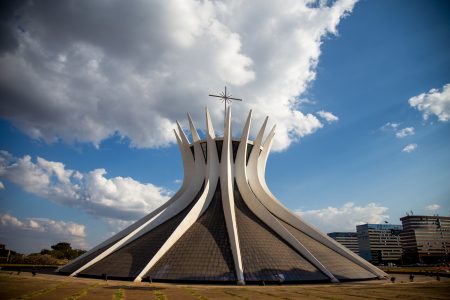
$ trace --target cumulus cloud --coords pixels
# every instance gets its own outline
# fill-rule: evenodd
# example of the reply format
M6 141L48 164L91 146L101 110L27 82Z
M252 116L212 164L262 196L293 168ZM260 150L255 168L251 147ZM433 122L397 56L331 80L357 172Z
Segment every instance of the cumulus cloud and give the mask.
M83 0L73 2L59 1L52 3L44 1L27 2L23 5L19 2L4 12L5 17L0 25L9 41L8 46L0 48L0 115L9 120L31 137L49 142L59 139L69 142L91 142L97 145L112 135L129 138L131 145L138 147L157 147L166 146L174 142L172 130L175 119L184 119L186 111L190 111L199 128L204 128L203 107L209 105L216 127L220 128L223 114L222 106L207 97L208 92L219 92L225 84L238 96L245 99L234 112L238 125L242 126L247 111L252 107L256 124L261 123L265 115L269 114L271 122L279 124L273 150L286 149L292 142L321 128L323 124L313 115L299 111L299 97L315 77L323 37L336 34L339 21L353 10L355 0L321 1L316 2L289 0L280 5L278 1L161 1L95 1Z
M390 218L387 214L388 207L380 206L374 203L370 203L364 206L356 206L353 202L349 202L340 207L332 207L330 206L326 208L314 210L306 210L308 211L297 210L296 213L325 232L342 231L356 231L356 225L368 223L380 223Z
M86 234L84 225L73 222L52 220L47 218L32 218L20 219L8 213L0 215L0 239L11 249L20 249L29 252L39 251L44 248L49 248L50 245L63 241L71 243L73 247L85 249L88 247L85 240Z
M402 152L409 153L410 153L416 150L417 146L417 144L409 144L405 146L402 150Z
M409 99L409 103L411 107L418 109L423 115L423 117L426 121L431 115L435 115L439 121L445 122L450 120L450 84L445 84L441 90L437 89L431 89L429 92L420 94Z
M414 127L406 127L396 132L396 137L399 138L403 138L407 136L414 135L415 133Z
M380 128L380 130L385 131L392 133L393 132L398 139L401 139L415 134L415 130L414 127L410 127L400 128L400 124L398 123L388 122ZM417 149L417 144L412 143L407 145L402 149L402 153L403 152L409 153L412 152Z
M328 112L321 110L322 111L318 111L317 113L321 118L326 120L329 123L334 122L339 120L339 118L330 112Z
M5 151L0 151L0 176L18 185L28 192L67 206L80 208L93 215L114 219L129 220L135 219L153 210L169 199L170 192L160 187L147 183L141 183L129 177L122 177L106 178L106 169L98 169L85 173L67 169L64 164L45 160L39 156L34 163L29 155L18 158Z
M109 238L127 227L133 224L135 222L132 220L123 220L110 218L106 218L105 220L107 225L108 225L109 229L106 234L103 238L105 241L108 237Z
M425 208L426 210L431 211L436 211L440 209L442 207L438 204L430 204L431 205L427 205Z

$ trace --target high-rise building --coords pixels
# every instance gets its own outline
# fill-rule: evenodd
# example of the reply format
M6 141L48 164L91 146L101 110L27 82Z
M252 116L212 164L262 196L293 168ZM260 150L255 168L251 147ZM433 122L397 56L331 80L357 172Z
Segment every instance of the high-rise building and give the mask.
M357 254L359 254L359 250L357 234L356 232L331 232L333 233L328 233L328 237L329 236L353 252Z
M159 208L58 270L61 273L73 276L100 277L139 281L228 282L241 284L264 281L287 282L306 282L315 281L338 282L342 280L372 279L387 276L385 273L304 221L286 208L273 195L267 187L264 176L267 159L274 134L274 128L263 141L266 119L254 141L249 140L251 116L250 112L239 140L232 140L230 109L226 115L223 138L216 138L209 112L206 111L206 137L202 140L189 116L192 144L179 124L175 133L182 156L185 170L183 185L175 195Z
M401 234L401 239L403 250L405 263L432 263L449 261L450 247L450 217L414 215L408 215L400 219L403 225L403 230Z
M375 264L380 264L397 263L401 261L402 251L400 236L400 233L402 229L402 225L382 224L364 224L357 226L357 231L359 250L359 255L365 259Z

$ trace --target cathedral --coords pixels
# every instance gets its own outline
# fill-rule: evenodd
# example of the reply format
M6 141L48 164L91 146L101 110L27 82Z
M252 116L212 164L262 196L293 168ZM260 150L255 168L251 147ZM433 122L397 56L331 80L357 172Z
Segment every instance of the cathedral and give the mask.
M250 110L239 140L231 137L231 111L228 107L225 115L223 137L216 137L209 112L205 110L206 126L206 137L201 139L192 120L188 114L192 141L190 141L179 124L174 131L183 160L184 174L183 184L177 193L160 207L128 227L56 271L71 276L106 278L136 281L219 283L235 284L278 283L336 282L382 278L387 277L385 273L329 237L286 208L270 191L265 180L265 167L275 132L274 126L264 140L267 117L254 140L249 139L252 115Z

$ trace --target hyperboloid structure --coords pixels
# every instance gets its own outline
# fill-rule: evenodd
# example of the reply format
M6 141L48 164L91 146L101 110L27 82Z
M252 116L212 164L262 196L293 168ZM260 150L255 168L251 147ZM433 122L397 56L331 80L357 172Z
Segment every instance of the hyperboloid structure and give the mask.
M189 123L193 142L189 141L179 124L175 134L183 160L184 180L181 188L171 199L154 211L58 270L58 272L72 276L101 277L138 281L197 282L220 282L233 284L283 282L331 282L383 278L386 274L315 228L284 207L269 190L265 180L265 166L274 136L275 126L263 142L267 117L253 142L249 140L252 112L248 115L240 140L233 140L231 134L231 113L228 107L225 120L223 138L216 138L209 113L206 108L206 137L202 141L189 115Z

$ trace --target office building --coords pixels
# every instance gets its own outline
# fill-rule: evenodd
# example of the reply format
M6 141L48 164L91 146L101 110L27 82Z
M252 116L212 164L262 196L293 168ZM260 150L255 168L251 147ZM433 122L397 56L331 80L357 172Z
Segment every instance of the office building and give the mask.
M402 251L400 236L402 225L382 224L364 224L357 226L357 231L359 250L359 255L370 262L377 265L393 263L401 263Z
M328 237L329 236L356 254L359 254L358 240L356 232L331 232L333 233L328 233Z
M449 262L450 243L450 217L414 215L408 215L401 218L403 229L401 235L401 239L403 250L405 263L430 263Z

